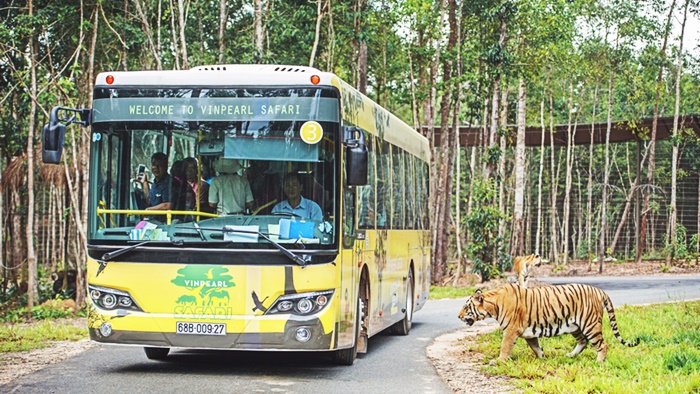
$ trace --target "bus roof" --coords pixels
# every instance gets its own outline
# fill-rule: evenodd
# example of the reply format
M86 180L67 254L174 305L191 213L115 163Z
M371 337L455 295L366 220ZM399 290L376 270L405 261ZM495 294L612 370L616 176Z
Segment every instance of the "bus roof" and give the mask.
M260 65L248 64L244 65L232 64L195 67L189 70L125 71L102 72L96 77L96 87L117 87L122 86L167 87L240 86L283 86L287 85L302 86L334 86L339 89L343 98L343 118L392 144L396 145L426 161L430 160L429 142L424 136L332 73L324 72L312 67L281 65ZM315 84L311 82L311 77L315 75L319 77L319 82Z

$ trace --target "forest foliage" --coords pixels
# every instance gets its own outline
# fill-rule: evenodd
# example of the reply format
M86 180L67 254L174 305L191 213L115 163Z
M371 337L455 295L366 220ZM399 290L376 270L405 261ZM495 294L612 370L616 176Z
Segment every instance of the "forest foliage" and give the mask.
M511 255L540 252L550 261L565 264L570 258L599 259L630 249L637 259L657 254L669 259L697 255L697 226L676 225L678 182L695 180L695 192L683 194L698 209L697 135L691 126L700 101L699 60L697 56L700 7L697 0L503 0L499 1L415 0L207 0L6 0L0 6L0 228L1 301L18 300L31 306L50 296L48 273L77 269L79 298L85 257L86 190L89 134L87 128L69 127L63 165L49 166L40 163L41 131L52 106L89 107L93 82L98 72L113 70L168 70L215 64L256 63L308 65L333 72L427 135L433 144L431 203L433 282L442 283L474 268L485 280L506 270ZM607 130L625 120L637 135L644 160L637 173L637 143L525 147L525 129L535 127L553 136L557 125L568 125L567 134L575 133L576 125L608 124ZM661 117L675 117L669 141L655 143L656 126L634 129L636 123ZM629 222L639 216L632 230L640 240L615 248L619 223ZM468 147L460 145L457 124L479 130L478 143ZM639 198L639 207L626 208L629 196Z

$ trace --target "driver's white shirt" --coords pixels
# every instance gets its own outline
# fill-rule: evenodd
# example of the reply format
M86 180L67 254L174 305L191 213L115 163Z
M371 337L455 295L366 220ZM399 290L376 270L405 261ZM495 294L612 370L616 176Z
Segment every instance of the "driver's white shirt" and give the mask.
M285 200L279 203L272 209L271 213L289 213L297 215L304 219L309 219L320 222L323 218L322 210L318 204L311 200L301 197L301 201L297 207L292 207L287 200Z

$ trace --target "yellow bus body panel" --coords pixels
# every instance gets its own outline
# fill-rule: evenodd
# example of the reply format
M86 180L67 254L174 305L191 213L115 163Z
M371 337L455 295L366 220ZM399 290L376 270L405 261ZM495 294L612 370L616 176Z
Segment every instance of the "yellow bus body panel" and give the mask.
M320 335L333 335L338 317L339 301L338 292L339 276L336 264L325 264L302 267L298 266L181 264L165 263L131 263L109 262L102 272L98 274L99 264L91 258L88 262L88 285L118 290L129 293L134 301L144 311L135 311L120 309L107 310L91 301L89 307L88 326L92 338L101 342L111 342L110 338L101 338L99 330L103 323L108 322L115 333L125 332L132 340L114 341L118 343L148 344L150 336L146 335L139 339L139 333L161 333L166 337L174 335L177 322L226 323L226 334L265 334L284 335L289 322L318 325ZM292 315L288 313L265 315L264 309L269 308L278 298L286 293L301 293L334 290L329 303L319 312L306 316ZM298 344L268 343L262 338L260 346L275 348L299 348ZM208 343L205 339L198 344L179 344L184 347L223 347L217 342ZM250 344L250 339L239 343L231 343L231 347L247 348ZM155 346L179 346L166 340L165 343L150 343ZM281 342L278 336L273 342ZM179 334L183 338L192 336Z

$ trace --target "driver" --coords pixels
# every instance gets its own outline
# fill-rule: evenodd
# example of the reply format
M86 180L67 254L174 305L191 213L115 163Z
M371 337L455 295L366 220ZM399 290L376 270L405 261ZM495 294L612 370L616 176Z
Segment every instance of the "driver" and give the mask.
M305 219L309 219L320 222L323 218L322 210L318 204L311 200L305 198L301 196L302 186L298 173L289 173L284 177L283 191L287 199L279 203L272 209L271 213L288 213L293 214Z

